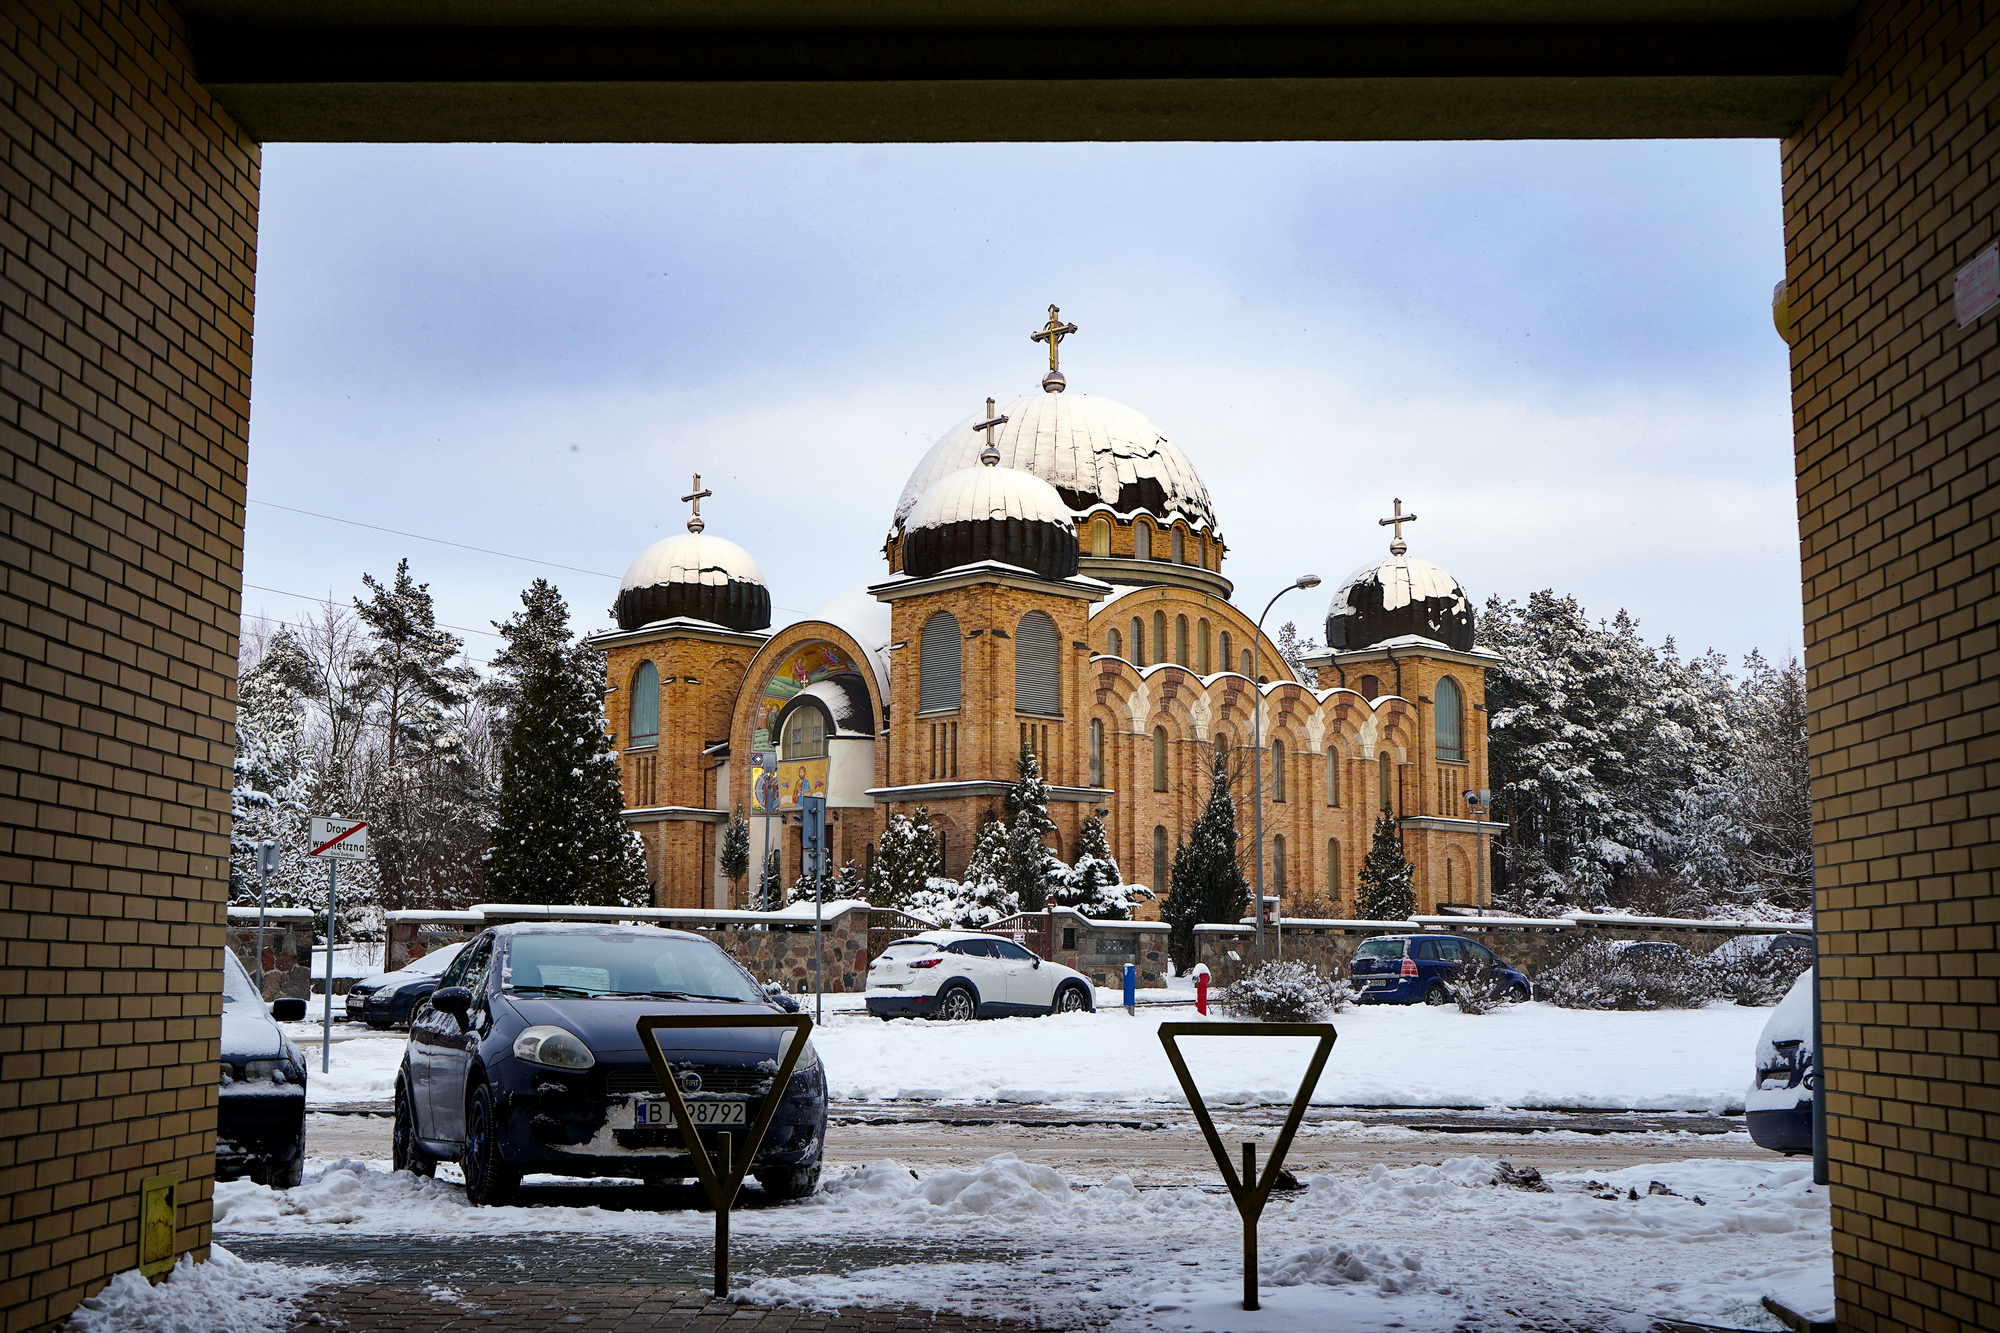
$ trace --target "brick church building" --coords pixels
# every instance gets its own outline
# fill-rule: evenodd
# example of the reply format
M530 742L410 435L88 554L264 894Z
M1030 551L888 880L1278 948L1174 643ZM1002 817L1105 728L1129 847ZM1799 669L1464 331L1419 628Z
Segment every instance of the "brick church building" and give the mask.
M1483 671L1492 654L1474 646L1474 604L1449 573L1408 554L1399 517L1388 557L1364 564L1333 593L1323 650L1307 658L1300 679L1239 607L1222 566L1228 549L1205 486L1185 455L1138 410L1068 388L1056 352L1068 326L1050 309L1049 370L1038 390L961 420L918 461L889 519L885 572L772 633L770 596L756 561L740 546L705 530L698 477L689 530L653 545L629 567L615 608L619 629L594 638L608 658L607 724L623 762L627 818L642 837L657 906L742 907L771 837L786 884L799 874L798 796L826 795L833 863L869 867L889 816L926 806L943 842L948 875L962 872L984 821L998 816L1024 742L1040 755L1065 860L1083 823L1099 810L1126 879L1165 892L1172 857L1205 802L1215 743L1233 747L1246 878L1250 878L1252 700L1262 693L1265 889L1343 917L1354 914L1358 872L1380 811L1396 816L1422 911L1476 899L1480 827L1465 794L1488 787ZM733 888L717 867L724 826L739 814L750 821L752 874Z

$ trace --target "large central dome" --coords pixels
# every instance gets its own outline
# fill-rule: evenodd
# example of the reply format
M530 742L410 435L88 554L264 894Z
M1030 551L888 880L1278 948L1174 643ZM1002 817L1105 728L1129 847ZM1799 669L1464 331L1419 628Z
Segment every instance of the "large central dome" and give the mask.
M1110 399L1071 392L1035 392L1001 404L994 410L1009 419L992 433L1002 467L1023 470L1052 485L1077 515L1103 505L1127 520L1143 511L1166 523L1180 518L1196 528L1213 530L1216 526L1209 494L1187 459L1143 414ZM945 476L978 465L986 436L973 428L983 418L975 413L957 424L929 450L912 474L898 501L893 527L900 528L922 495Z

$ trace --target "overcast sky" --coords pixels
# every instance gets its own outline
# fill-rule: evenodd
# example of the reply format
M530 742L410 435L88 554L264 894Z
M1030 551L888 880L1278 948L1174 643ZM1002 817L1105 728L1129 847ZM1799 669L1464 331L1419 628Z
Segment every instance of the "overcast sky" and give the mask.
M984 400L1032 391L1046 363L1028 336L1054 301L1082 330L1062 348L1070 387L1139 408L1193 461L1213 495L1240 604L1253 613L1298 572L1321 573L1330 587L1289 597L1274 616L1319 630L1332 584L1384 550L1392 499L1419 513L1410 548L1450 570L1477 601L1556 588L1605 618L1624 608L1686 651L1796 653L1801 621L1785 350L1768 317L1783 258L1775 142L1666 143L841 147L266 146L264 159L244 609L285 620L305 609L290 593L349 596L407 555L449 624L483 628L518 608L518 590L539 573L561 586L584 629L606 627L619 575L647 544L683 528L690 473L715 490L704 517L761 562L781 623L887 571L879 552L901 485L926 448ZM299 515L285 505L613 576L547 568ZM498 640L468 635L476 659Z

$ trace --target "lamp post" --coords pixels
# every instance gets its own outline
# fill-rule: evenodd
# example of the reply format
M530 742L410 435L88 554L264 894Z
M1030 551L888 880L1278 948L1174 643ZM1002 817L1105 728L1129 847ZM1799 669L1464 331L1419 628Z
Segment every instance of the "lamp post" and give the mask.
M1306 574L1299 577L1272 597L1258 618L1253 639L1252 685L1255 702L1253 708L1253 828L1255 952L1258 963L1264 962L1263 934L1264 892L1262 806L1261 719L1263 692L1259 679L1260 655L1263 622L1275 602L1289 592L1318 586L1322 580L1317 574Z
M1475 830L1477 852L1475 906L1482 916L1486 913L1486 892L1485 879L1486 865L1485 840L1487 835L1483 825L1487 817L1486 812L1490 807L1491 795L1489 790L1467 790L1462 794L1475 820L1483 826Z

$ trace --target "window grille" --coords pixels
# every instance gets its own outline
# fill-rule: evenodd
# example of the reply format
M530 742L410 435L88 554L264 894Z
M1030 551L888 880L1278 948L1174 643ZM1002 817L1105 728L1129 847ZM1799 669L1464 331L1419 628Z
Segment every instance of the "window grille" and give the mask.
M958 708L961 702L961 639L958 621L949 612L936 612L926 621L921 633L919 679L919 712L947 711Z

